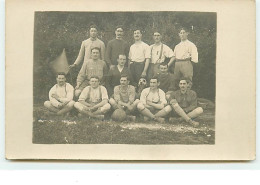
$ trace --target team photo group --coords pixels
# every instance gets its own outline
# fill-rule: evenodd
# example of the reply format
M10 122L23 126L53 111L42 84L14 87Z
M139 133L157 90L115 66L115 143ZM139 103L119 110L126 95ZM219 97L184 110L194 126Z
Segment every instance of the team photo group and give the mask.
M53 72L51 76L52 81L43 87L47 90L41 92L45 98L41 105L48 116L54 118L59 118L62 120L69 120L72 118L83 120L87 123L92 121L97 122L110 122L121 123L123 122L148 124L155 123L172 125L177 124L188 125L194 128L201 127L199 117L202 116L205 108L204 104L198 101L198 96L196 90L203 85L205 86L205 82L201 80L195 80L195 89L193 79L196 79L196 74L203 73L203 71L195 73L194 66L200 64L200 51L194 41L189 38L189 34L195 30L193 25L181 22L174 28L175 32L166 35L164 27L158 22L154 21L152 27L149 32L133 20L134 27L129 27L125 24L113 24L112 32L106 38L106 30L100 28L100 22L93 21L89 23L86 32L85 39L81 40L81 45L74 46L74 54L77 49L77 55L71 55L69 63L65 54L70 55L68 48L62 50L62 54L58 54L52 59L47 58L48 68L44 68ZM163 41L167 38L169 41L173 38L179 41L173 45L169 45ZM150 44L144 41L150 39ZM60 49L65 44L61 44ZM37 88L39 93L41 88Z

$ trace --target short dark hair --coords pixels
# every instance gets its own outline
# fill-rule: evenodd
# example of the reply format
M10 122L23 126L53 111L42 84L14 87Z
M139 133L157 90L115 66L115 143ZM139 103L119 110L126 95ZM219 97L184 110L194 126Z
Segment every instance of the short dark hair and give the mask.
M56 72L56 79L59 75L63 75L66 79L66 73L62 72L58 72L57 74Z
M167 66L168 69L168 63L167 62L163 62L161 63L160 64L160 65L165 66Z
M94 75L90 77L90 81L92 78L99 80L97 81L100 81L100 78L98 76Z
M97 26L93 24L94 25L90 25L89 30L92 28L96 28L94 29L98 30Z
M180 81L185 80L187 84L191 82L189 79L182 77L184 78L180 78L179 81L180 84Z
M122 53L120 54L119 54L117 58L118 60L120 55L121 55L125 56L127 55ZM126 57L126 58L127 58L128 57Z
M123 78L127 78L128 81L129 79L129 78L127 74L122 74L120 78L120 79Z
M158 75L154 75L150 80L151 82L152 79L156 79L159 84L160 81Z
M96 49L97 50L100 52L101 52L101 49L98 47L94 47L92 48L91 49L91 53L92 51L92 50Z
M119 29L120 28L124 31L125 31L123 26L121 25L117 25L115 30Z
M134 28L133 31L134 32L138 30L139 30L142 35L142 29L138 28Z

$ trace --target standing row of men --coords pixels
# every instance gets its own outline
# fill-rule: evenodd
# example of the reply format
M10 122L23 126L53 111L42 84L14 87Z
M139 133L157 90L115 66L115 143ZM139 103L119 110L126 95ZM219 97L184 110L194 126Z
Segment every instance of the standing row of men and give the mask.
M160 122L164 122L164 117L174 110L181 118L195 126L199 124L191 119L204 112L201 108L197 108L197 100L196 93L188 88L188 83L192 82L193 70L192 62L198 63L198 55L196 46L186 38L188 34L185 29L181 29L179 33L181 41L175 48L174 51L160 41L162 38L160 32L154 32L153 36L155 44L149 46L143 42L141 30L134 30L134 37L135 43L129 48L127 42L122 39L123 35L123 28L118 26L115 32L116 38L108 42L106 52L104 43L97 38L97 27L90 27L90 38L82 42L81 48L78 56L75 62L69 67L72 68L84 61L77 78L77 84L75 88L75 97L79 97L78 102L67 101L68 96L72 90L71 85L60 79L63 75L57 75L57 84L50 90L50 101L45 102L45 107L58 115L68 111L75 107L81 114L85 114L91 117L102 118L105 113L112 107L115 109L123 109L131 114L137 107L140 113L144 115L145 120L152 119ZM140 100L136 98L136 88L141 77L145 77L149 80L150 86L141 92ZM168 73L168 67L172 67L174 62L174 74ZM177 90L177 82L181 90ZM62 93L61 87L63 87L64 92ZM129 116L133 118L129 113Z

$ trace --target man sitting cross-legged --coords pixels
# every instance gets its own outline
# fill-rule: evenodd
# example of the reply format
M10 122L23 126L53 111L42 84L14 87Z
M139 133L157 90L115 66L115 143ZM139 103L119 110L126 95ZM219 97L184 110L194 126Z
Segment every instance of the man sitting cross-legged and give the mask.
M89 81L90 85L84 88L80 96L79 97L78 102L75 103L74 106L80 113L88 116L93 118L104 119L104 115L111 107L111 106L108 102L108 97L106 88L103 86L99 85L99 78L96 76L92 76Z
M66 80L65 73L58 73L56 77L57 83L50 89L49 93L49 97L50 101L46 101L44 102L44 106L51 112L56 115L62 115L69 112L72 109L75 102L73 100L74 93L74 89L73 86L68 83L66 83Z
M180 90L175 91L170 93L170 97L169 99L170 105L169 105L165 107L172 108L173 110L173 114L177 113L180 116L179 121L184 120L189 123L195 127L199 125L199 122L197 122L191 119L198 117L199 115L203 113L203 109L201 107L197 107L197 97L196 92L192 91L194 90L189 90L188 85L188 80L183 78L179 81L179 84ZM174 122L174 118L170 118L170 122Z
M110 98L109 102L115 110L117 109L121 109L125 110L127 115L127 119L134 121L136 117L134 116L128 115L135 111L138 103L139 103L139 100L137 98L135 101L135 87L129 84L128 76L126 75L122 75L120 79L120 85L114 87L114 98Z
M154 76L156 77L152 77L150 81L150 87L148 88L146 88L142 91L140 99L140 103L138 103L137 107L139 111L143 116L144 114L144 120L146 121L150 119L160 122L164 122L164 118L163 117L167 115L171 110L169 107L167 109L165 106L167 103L165 96L165 93L160 89L158 87L160 83L158 80L158 77Z

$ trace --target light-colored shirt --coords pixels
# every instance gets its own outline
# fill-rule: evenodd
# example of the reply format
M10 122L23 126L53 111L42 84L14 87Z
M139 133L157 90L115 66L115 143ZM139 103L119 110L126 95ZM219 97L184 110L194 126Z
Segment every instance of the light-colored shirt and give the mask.
M175 58L178 59L182 60L185 59L190 59L192 62L197 63L198 63L198 53L196 45L191 42L192 41L186 40L185 41L181 41L178 45L175 46L174 51L173 53Z
M166 57L169 58L173 57L173 53L172 49L171 49L166 45L164 44L157 45L154 44L150 46L151 56L151 63L156 64L156 63L160 63L164 62L164 61ZM161 54L161 50L162 50L162 54ZM160 57L160 53L161 55L161 59ZM162 46L163 45L163 48Z
M144 62L146 58L151 58L150 49L149 50L149 45L141 41L142 42L135 43L132 45L131 45L129 53L129 58L131 61L138 62Z
M104 42L98 39L98 38L95 40L91 40L91 38L87 39L82 42L80 50L77 58L74 64L79 65L83 60L84 62L84 63L90 59L91 57L91 49L95 47L101 48L100 49L101 51L100 56L101 60L104 60L105 58L105 46Z
M77 83L81 83L80 84L85 80L89 80L91 76L98 76L101 82L103 80L103 76L107 73L107 66L105 62L101 60L93 61L92 59L88 59L86 63L85 61L80 71L77 78Z
M150 87L146 88L141 92L140 101L144 104L148 104L145 102L150 101L154 103L161 103L165 105L167 104L167 103L166 99L165 94L161 89L157 89L157 91L156 92L152 92L150 89Z
M79 95L79 100L77 101L88 101L90 103L97 103L102 101L103 100L108 100L108 96L106 88L103 86L99 86L96 88L95 89L90 86L88 86L84 88L80 96Z
M71 101L73 98L74 94L74 90L73 86L68 83L66 83L62 86L60 86L57 84L52 87L49 92L49 97L50 101L53 106L58 107L59 104L67 101ZM59 101L52 97L53 94L55 94L59 97Z
M117 85L119 86L115 86L114 91L114 98L116 102L121 101L125 103L129 103L127 102L133 103L135 99L135 87L131 85L127 85L129 86L125 89L122 88L121 85Z

